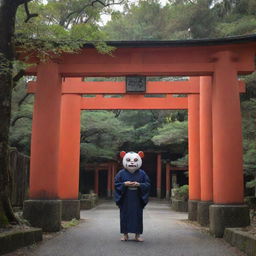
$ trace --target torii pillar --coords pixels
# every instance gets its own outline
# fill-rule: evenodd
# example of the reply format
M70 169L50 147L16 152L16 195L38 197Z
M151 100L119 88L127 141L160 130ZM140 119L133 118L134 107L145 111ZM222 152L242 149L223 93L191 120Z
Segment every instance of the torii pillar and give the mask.
M98 195L99 193L99 170L100 169L96 168L94 174L94 193Z
M198 204L197 221L203 226L207 226L209 223L209 207L213 202L213 188L212 157L212 95L212 76L205 76L200 78L200 139L200 173L201 195L201 200Z
M197 220L197 207L201 197L200 192L200 147L199 124L199 95L192 94L188 96L188 132L189 138L188 142L189 154L189 190L188 213L188 218L193 221ZM198 77L194 79L199 79Z
M115 182L114 181L116 173L116 163L112 163L112 196L114 196L115 188Z
M81 96L78 94L62 94L61 110L60 131L60 142L59 169L59 189L60 197L62 200L62 220L71 220L75 218L80 220L80 200L78 200L79 188L79 177L80 155L80 118Z
M240 102L237 77L237 57L230 51L219 52L214 56L215 62L215 69L213 79L212 106L213 136L213 197L214 205L210 205L210 231L217 237L223 236L225 227L233 227L246 226L250 223L248 207L244 203L244 187L243 175L242 146L242 134L241 123Z
M112 164L110 163L108 163L107 174L107 197L109 197L110 199L112 192L111 194L112 188L112 184L111 186L112 182Z
M157 173L156 177L157 183L156 189L157 191L157 198L161 198L161 177L162 179L161 171L162 173L161 166L161 153L158 153L157 156L157 171L156 169Z
M170 163L166 163L166 199L169 200L170 200L171 184L171 170Z
M29 200L25 201L23 214L25 218L29 220L32 226L40 227L45 231L59 231L61 227L61 213L62 203L60 199L59 182L59 167L60 145L60 133L61 101L62 97L61 84L61 77L59 71L59 65L54 62L39 64L37 68L37 83L34 107L33 117L31 147L30 178L30 183Z

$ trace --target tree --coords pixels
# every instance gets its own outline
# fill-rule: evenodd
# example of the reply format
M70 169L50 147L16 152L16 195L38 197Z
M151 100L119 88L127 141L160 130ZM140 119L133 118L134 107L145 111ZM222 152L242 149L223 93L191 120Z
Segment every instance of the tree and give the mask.
M26 79L21 79L18 84L13 90L12 95L12 109L11 113L10 132L9 145L12 147L16 147L18 151L29 156L30 152L30 140L31 136L32 118L34 98L32 94L27 93Z
M108 34L109 39L120 40L164 40L177 39L198 38L203 38L208 37L213 34L216 18L211 10L211 6L213 1L209 0L185 1L170 1L170 3L165 6L161 6L160 2L156 0L146 1L140 0L138 4L134 4L128 7L127 11L114 16L112 21L107 24L104 29Z
M0 69L0 118L1 122L0 127L0 227L8 224L8 222L16 220L11 207L9 197L9 189L10 175L8 165L8 149L9 129L11 113L11 99L13 83L13 71L14 49L14 45L15 19L18 6L23 4L27 7L29 1L21 0L2 0L0 3L0 25L1 23L0 32Z
M18 62L13 63L16 57L15 50L15 44L19 43L19 50L36 50L39 58L44 61L51 57L49 51L56 55L62 52L78 51L85 42L96 40L101 40L94 45L102 52L108 52L110 49L103 43L101 37L102 33L98 30L95 22L99 19L99 12L104 8L115 4L119 4L125 1L105 0L69 0L61 1L49 0L49 4L45 5L40 1L24 0L1 0L0 3L0 68L0 169L0 227L9 223L7 222L17 221L14 215L10 204L9 195L9 190L10 174L8 168L8 150L9 130L11 115L11 103L12 89L14 86L14 82L18 81L25 73L24 70L25 67ZM55 16L52 12L46 11L45 7L52 7L52 11L55 12L54 5L63 8L59 12L60 16L58 22L54 21ZM38 16L38 13L42 13L45 19L40 18L34 23L29 20ZM24 5L24 11L19 11L17 16L18 7ZM95 17L89 25L85 25L90 19L90 17ZM32 1L32 11L31 13L28 5ZM14 66L17 66L17 74L14 75ZM24 18L22 22L20 18Z
M256 128L255 124L256 116L256 99L254 98L250 98L252 99L242 102L242 109L243 117L242 122L243 134L243 138L244 160L244 168L246 175L247 175L252 178L252 181L247 185L250 187L255 187L255 194L256 192L256 143L255 145L256 137Z
M162 127L158 127L158 133L154 136L152 138L153 143L156 145L161 146L161 148L165 148L168 152L179 154L184 156L187 152L188 135L187 126L187 122L185 121L181 122L176 120L174 121L167 119L165 123L162 123Z
M113 16L113 20L108 23L104 28L108 36L108 39L113 40L143 40L166 39L166 36L163 32L168 22L168 17L165 8L162 8L158 0L152 0L148 1L139 1L138 5L135 4L129 5L125 13L118 13Z
M115 115L112 111L82 111L81 126L81 166L85 166L85 163L92 162L101 162L113 160L116 160L116 153L121 145L127 140L131 139L132 130L132 126L125 126Z

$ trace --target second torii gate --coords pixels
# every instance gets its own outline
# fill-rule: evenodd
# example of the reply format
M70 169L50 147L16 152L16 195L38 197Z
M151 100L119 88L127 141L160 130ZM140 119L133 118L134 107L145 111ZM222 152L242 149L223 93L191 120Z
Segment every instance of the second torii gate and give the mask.
M86 110L132 109L184 109L188 110L189 123L189 178L190 182L189 191L189 220L198 220L202 224L209 223L209 214L204 214L212 203L213 198L212 183L212 155L208 148L212 148L211 127L211 110L209 107L209 86L211 86L211 77L193 77L186 81L149 81L147 84L147 90L145 94L126 94L125 87L125 82L85 82L80 78L70 78L63 80L62 87L62 99L61 128L63 136L61 148L62 156L60 160L60 164L64 180L62 184L63 191L62 198L76 198L78 193L79 171L80 141L80 110ZM200 147L199 130L207 132L208 141L201 145L202 153L207 152L204 157L201 164L205 170L200 176ZM161 198L161 155L158 153L157 164L157 197ZM200 91L202 95L201 100L203 105L202 112L202 119L209 125L205 130L203 126L204 122L199 123L199 99ZM36 82L28 82L28 93L36 93ZM111 194L110 185L111 180L110 167L103 167L108 170L108 197ZM101 167L95 169L95 190L98 194L98 173ZM239 80L239 93L245 92L245 84ZM30 195L38 193L38 188L34 191L31 185ZM202 195L204 200L200 202L201 206L198 207L198 202ZM94 97L82 97L85 95L94 95ZM176 97L181 94L189 96ZM69 174L72 169L72 180ZM160 97L151 96L160 94ZM202 126L201 130L199 127L200 123Z

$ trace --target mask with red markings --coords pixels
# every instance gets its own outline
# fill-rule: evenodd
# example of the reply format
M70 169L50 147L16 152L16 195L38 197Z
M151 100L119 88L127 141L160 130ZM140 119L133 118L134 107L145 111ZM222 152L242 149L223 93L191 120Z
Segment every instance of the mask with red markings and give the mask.
M137 152L139 153L131 152L127 152L122 151L120 154L120 155L123 159L123 167L130 172L133 173L141 167L142 163L142 158L144 157L144 153L141 151Z

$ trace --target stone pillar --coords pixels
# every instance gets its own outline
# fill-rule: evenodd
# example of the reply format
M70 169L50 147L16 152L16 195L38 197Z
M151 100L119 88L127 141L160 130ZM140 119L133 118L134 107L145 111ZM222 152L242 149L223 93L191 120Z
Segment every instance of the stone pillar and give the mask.
M247 226L249 223L249 214L248 207L243 204L244 200L244 189L242 153L242 136L241 123L240 102L236 66L236 59L233 53L228 51L224 51L216 54L215 70L213 80L212 105L213 137L213 195L214 205L210 206L210 231L217 237L222 237L226 227L232 227Z
M35 95L32 129L31 148L30 173L30 183L29 200L24 202L24 217L30 221L31 225L36 227L40 227L45 231L58 231L61 227L61 205L59 187L59 174L60 132L61 100L61 78L59 72L59 66L55 63L51 62L39 64L37 70L37 85Z
M171 172L170 163L166 163L166 199L169 200L170 198L171 185L169 184L171 184L171 180L170 173Z
M161 153L158 153L157 156L157 198L161 198L161 176L162 178L161 171L162 173L161 166Z
M200 199L200 148L199 125L199 95L194 95L192 94L188 96L188 132L189 140L188 138L189 158L189 193L188 212L188 216L189 220L193 220L193 221L197 220L197 206ZM198 79L198 83L200 78L195 78Z
M198 203L198 212L197 219L199 223L203 226L207 226L209 223L209 207L213 202L213 185L212 162L212 115L212 77L208 76L200 77L200 167L201 171L200 175L201 185L201 202Z
M100 169L96 168L94 174L94 193L98 195L99 193L99 170Z
M107 197L111 197L111 192L112 184L111 186L112 182L112 172L111 163L108 163L107 176Z

